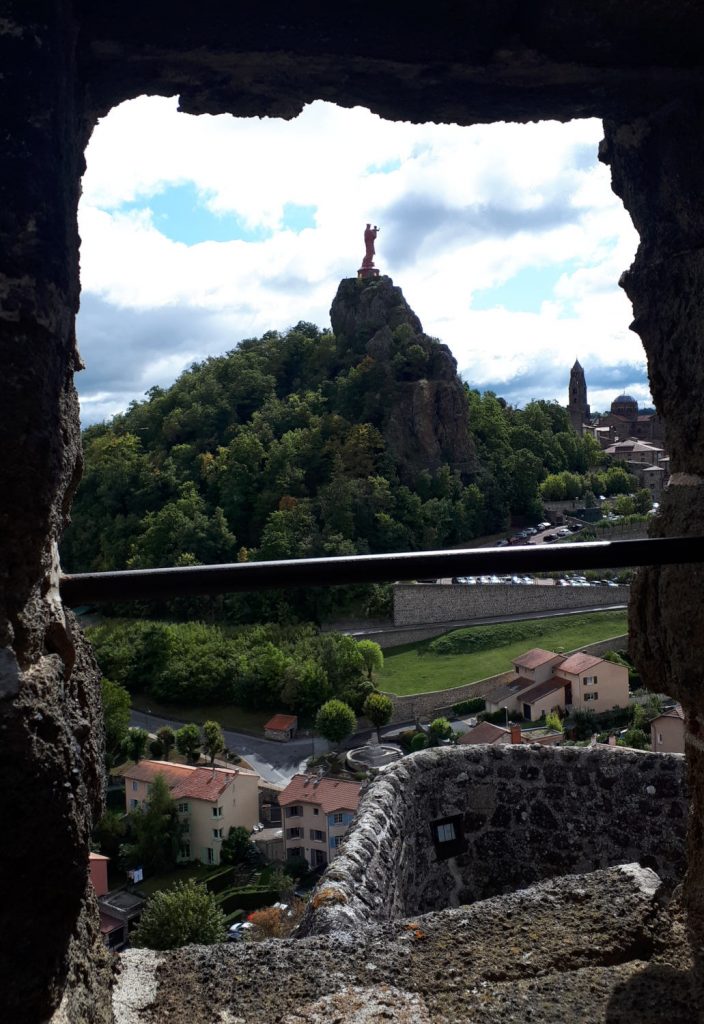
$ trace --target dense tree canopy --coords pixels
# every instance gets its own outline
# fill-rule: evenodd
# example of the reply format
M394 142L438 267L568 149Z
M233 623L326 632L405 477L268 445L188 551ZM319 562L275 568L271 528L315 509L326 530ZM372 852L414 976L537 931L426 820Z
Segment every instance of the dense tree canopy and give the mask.
M207 945L225 941L226 936L225 917L218 905L215 896L207 890L205 886L192 879L185 882L179 882L169 889L157 892L149 900L131 940L135 946L161 950L176 948L191 944Z
M302 322L285 333L271 332L240 344L236 350L191 367L169 389L153 388L146 399L107 423L88 428L84 434L86 471L74 503L73 521L62 543L62 560L67 571L100 570L218 562L422 549L463 543L506 526L509 515L541 515L540 486L547 475L584 474L598 467L602 457L593 438L579 438L571 429L566 411L553 402L536 401L515 410L493 394L465 389L478 468L461 474L447 464L401 477L384 439L392 396L424 374L429 353L415 350L406 326L393 330L386 362L354 349L342 350L331 333ZM254 601L224 599L219 611L241 619L275 618L285 606L298 609L301 618L321 616L335 596L302 600L266 598L268 614ZM612 480L608 486L590 486L598 493L618 493L629 484Z

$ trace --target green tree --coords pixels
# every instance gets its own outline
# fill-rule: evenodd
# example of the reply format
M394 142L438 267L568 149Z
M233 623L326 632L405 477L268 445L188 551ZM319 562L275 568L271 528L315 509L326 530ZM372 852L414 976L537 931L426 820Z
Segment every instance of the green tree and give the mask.
M115 860L125 839L127 827L126 822L126 815L120 811L107 809L104 813L95 829L95 839L102 854Z
M429 737L430 745L436 746L443 740L451 738L453 732L451 724L447 718L443 717L438 717L431 722L429 728Z
M178 858L183 830L178 814L175 802L171 798L168 785L163 775L157 774L150 786L146 808L138 807L129 816L130 839L121 849L123 863L130 868L143 866L147 873L159 873L169 870L175 866Z
M320 708L316 717L316 730L332 743L340 743L354 732L356 725L356 717L352 707L340 700L334 699L327 702Z
M393 704L391 700L387 695L375 692L370 694L366 699L363 706L362 712L367 719L372 722L377 731L377 738L381 743L380 728L385 725L390 721L393 711Z
M139 924L132 937L132 943L137 947L161 950L171 949L191 944L207 945L223 942L226 937L225 917L218 905L215 896L202 885L192 879L185 882L179 882L169 889L155 893L148 902Z
M595 733L599 732L596 716L591 710L588 711L576 710L572 716L572 727L575 739L580 740L589 739Z
M563 725L562 720L557 712L551 711L545 715L545 727L552 731L559 732L563 732Z
M202 744L203 752L210 760L211 765L214 765L215 758L225 749L225 740L221 726L215 721L209 720L204 723L202 728L203 738Z
M102 695L106 753L111 765L114 757L120 750L122 743L126 736L129 725L130 713L130 696L128 691L122 686L105 678L101 679L101 689Z
M370 683L373 678L373 671L382 671L384 661L382 649L378 644L370 640L360 640L357 645L362 656L363 662Z
M181 727L175 734L176 746L178 752L185 756L190 763L195 764L199 758L201 747L201 736L197 725L190 723Z
M256 846L252 840L249 831L243 827L239 826L230 828L226 839L222 842L220 855L221 863L225 864L254 866L261 861L261 856Z
M172 752L176 745L176 736L174 731L170 726L166 725L159 728L156 734L162 748L162 756L165 761L169 761Z
M411 749L413 752L425 749L428 745L428 738L424 733L420 732L414 735L411 740Z
M146 730L139 728L129 728L122 742L121 751L123 755L126 759L137 763L144 757L147 747L149 736Z
M626 731L623 737L617 741L618 745L636 749L650 749L650 736L641 728L632 727Z

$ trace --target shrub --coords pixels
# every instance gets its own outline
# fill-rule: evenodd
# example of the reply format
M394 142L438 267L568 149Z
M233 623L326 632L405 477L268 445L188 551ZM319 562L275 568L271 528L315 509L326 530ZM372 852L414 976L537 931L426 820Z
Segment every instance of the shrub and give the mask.
M486 703L484 698L479 697L472 698L459 702L452 707L452 711L457 715L473 715L485 710Z
M424 733L420 732L415 734L412 739L410 745L413 752L425 749L428 745L428 739Z
M134 946L161 950L175 948L191 944L213 944L226 939L225 918L213 895L192 879L186 882L179 882L171 888L157 893L149 899L139 924L132 936Z

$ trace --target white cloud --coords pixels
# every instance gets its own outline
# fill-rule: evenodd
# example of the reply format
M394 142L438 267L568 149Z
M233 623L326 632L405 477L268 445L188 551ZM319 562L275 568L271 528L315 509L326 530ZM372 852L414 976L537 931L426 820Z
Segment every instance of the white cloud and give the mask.
M513 378L541 364L567 370L577 355L585 366L643 366L641 342L628 331L631 307L617 286L618 277L631 261L637 239L626 213L610 189L608 171L595 160L602 127L597 121L466 127L388 123L362 109L344 110L318 101L292 122L179 114L174 99L141 97L116 109L97 126L89 147L81 211L83 312L78 332L89 369L82 384L84 417L92 419L156 384L164 384L192 360L233 347L239 339L307 319L325 325L339 278L354 275L363 255L362 230L367 219L380 223L376 263L399 284L429 333L445 341L474 382L503 381L509 395ZM243 226L271 233L261 241L204 242L190 246L165 237L149 209L150 200L173 185L192 182L211 211L221 215L236 214ZM525 268L553 268L560 279L535 313L472 307L482 290L502 286ZM315 207L315 227L296 233L281 228L287 203ZM109 354L114 345L129 347L129 367L115 365ZM564 400L566 375L561 391L543 395Z

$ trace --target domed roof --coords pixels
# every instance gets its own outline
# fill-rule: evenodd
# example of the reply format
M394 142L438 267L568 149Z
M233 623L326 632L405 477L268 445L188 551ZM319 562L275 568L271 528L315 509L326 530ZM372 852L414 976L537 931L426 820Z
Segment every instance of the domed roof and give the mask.
M631 396L627 394L622 394L617 396L613 403L631 403L637 405L637 401Z

